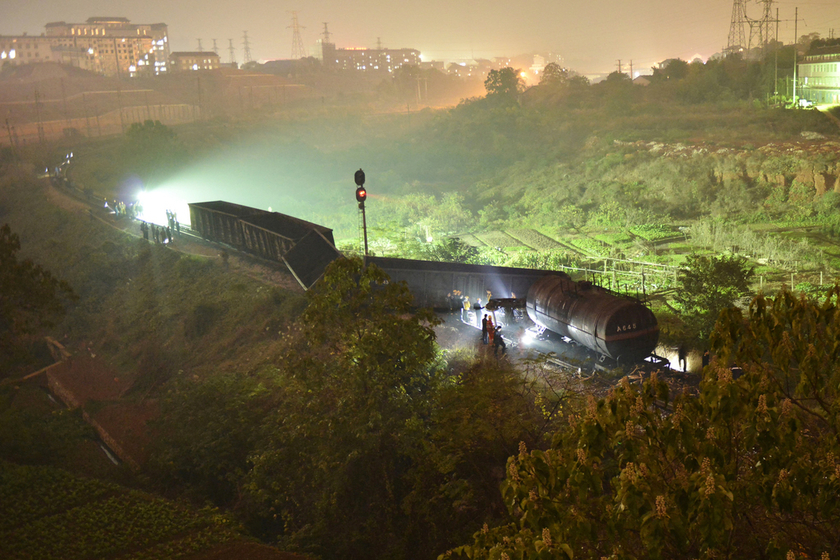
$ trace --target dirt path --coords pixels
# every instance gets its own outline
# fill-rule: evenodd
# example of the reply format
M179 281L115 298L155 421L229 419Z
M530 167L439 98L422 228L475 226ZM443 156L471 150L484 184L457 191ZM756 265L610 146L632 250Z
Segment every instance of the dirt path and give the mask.
M247 255L242 254L231 248L227 249L193 235L183 234L176 237L174 243L166 246L172 250L190 256L222 260L226 259L231 270L261 282L297 292L304 291L283 264L266 261ZM125 217L119 217L103 207L97 207L76 195L75 191L50 184L46 191L46 197L51 204L73 213L89 213L91 217L109 227L139 239L142 238L139 221Z

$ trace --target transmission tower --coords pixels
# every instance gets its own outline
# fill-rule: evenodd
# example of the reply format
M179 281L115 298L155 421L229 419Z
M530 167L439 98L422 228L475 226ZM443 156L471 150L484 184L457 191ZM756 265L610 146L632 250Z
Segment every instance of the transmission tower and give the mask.
M323 38L323 43L330 43L330 39L331 35L329 31L328 30L328 22L323 22L324 28L324 30L322 34Z
M198 40L197 38L198 46L198 52L203 52L202 41L203 40L199 38Z
M292 28L293 32L291 55L291 59L299 59L307 56L306 52L304 48L300 32L301 27L298 22L297 11L291 11L292 17L292 25L288 27Z
M212 39L213 43L213 52L218 55L217 39Z
M778 20L773 17L772 8L773 0L756 0L756 3L762 5L762 13L760 18L750 18L747 14L746 0L733 0L733 8L727 47L727 52L733 52L748 51L754 48L766 49L771 40L771 25ZM745 24L749 26L749 36L745 37L744 28Z
M733 6L728 41L726 50L730 53L738 52L747 48L744 31L744 24L746 20L746 8L745 4L746 0L733 0Z
M235 65L236 63L235 48L233 44L233 40L229 38L229 46L230 64Z
M248 38L247 31L243 31L243 53L244 63L248 64L247 63L252 61L249 41Z
M775 22L772 13L772 6L773 0L757 0L758 3L763 5L762 16L760 19L756 19L746 18L750 28L750 36L748 42L748 48L758 48L765 49L768 45L771 39L771 23ZM752 41L755 37L755 42Z
M377 37L377 45L376 49L378 50L382 50L382 44L381 37Z

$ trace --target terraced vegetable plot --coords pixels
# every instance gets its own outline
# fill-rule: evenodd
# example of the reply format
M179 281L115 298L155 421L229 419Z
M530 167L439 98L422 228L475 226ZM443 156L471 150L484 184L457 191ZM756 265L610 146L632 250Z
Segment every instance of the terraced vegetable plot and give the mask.
M618 246L627 244L632 242L633 238L625 232L606 233L598 234L594 235L595 239L613 246Z
M485 243L478 239L475 235L471 234L465 234L457 236L461 242L474 247L485 247L486 245Z
M23 466L15 466L0 462L0 532L5 531L43 517L50 516L121 491L121 487L103 482L78 478L60 470Z
M563 246L555 240L543 234L531 229L517 229L515 230L507 230L506 233L515 239L520 241L522 244L539 251L550 250Z
M491 231L477 234L474 236L490 247L498 247L502 248L509 247L522 246L522 242L515 239L506 233L501 231Z
M211 513L191 511L174 503L137 491L130 491L118 486L93 480L78 478L59 470L46 467L23 467L0 461L0 559L57 560L73 558L92 558L103 559L128 557L133 559L176 558L203 550L217 544L241 539L240 535L222 518Z
M569 242L576 247L591 255L600 256L604 254L606 248L604 243L588 237L580 237L576 238L571 238Z
M630 227L630 231L635 235L649 241L654 241L671 237L679 234L679 232L668 226L657 224L644 224Z

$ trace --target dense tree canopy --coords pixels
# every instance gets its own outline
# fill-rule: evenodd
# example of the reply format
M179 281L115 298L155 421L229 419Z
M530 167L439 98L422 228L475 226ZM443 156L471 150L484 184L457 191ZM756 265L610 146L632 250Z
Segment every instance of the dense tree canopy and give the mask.
M48 271L28 259L19 260L20 240L17 234L13 233L9 225L5 224L0 229L0 356L8 357L19 338L51 325L54 319L63 314L65 301L74 297L72 289L65 281L57 279Z
M509 67L498 70L491 70L484 82L485 88L489 97L504 99L512 101L516 100L519 94L524 88L524 83L519 70Z
M730 306L739 298L749 293L749 282L754 273L744 257L734 256L705 256L694 254L689 256L680 270L678 278L680 285L674 298L682 305L683 310L695 324L697 330L703 337L707 336L721 311Z
M822 306L783 292L773 300L760 295L752 302L746 321L735 308L723 315L711 340L715 357L704 373L700 396L670 395L666 385L654 375L639 388L624 381L604 400L593 399L568 431L557 433L551 449L531 451L523 444L518 455L510 457L502 491L513 521L508 525L476 532L474 543L448 554L476 558L830 558L840 553L837 529L840 524L840 407L838 401L840 326L839 289L835 288ZM744 373L737 379L729 365L740 365Z
M147 120L142 123L136 122L131 124L126 132L125 139L125 157L130 170L147 182L151 182L165 178L185 162L186 155L182 146L177 143L175 132L159 121Z
M540 85L555 86L563 86L569 78L569 71L556 63L553 62L546 65L540 78Z

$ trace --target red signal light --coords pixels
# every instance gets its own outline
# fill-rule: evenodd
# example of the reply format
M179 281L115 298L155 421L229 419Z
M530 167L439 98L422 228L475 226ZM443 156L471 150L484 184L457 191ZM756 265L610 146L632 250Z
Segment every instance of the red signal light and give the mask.
M361 203L365 201L366 199L366 190L361 186L356 189L356 197L357 201Z

